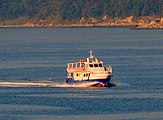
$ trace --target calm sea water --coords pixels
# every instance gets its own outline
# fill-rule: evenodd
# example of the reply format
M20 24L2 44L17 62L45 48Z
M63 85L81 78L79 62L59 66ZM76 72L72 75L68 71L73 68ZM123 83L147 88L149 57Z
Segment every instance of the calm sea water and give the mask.
M14 28L0 29L0 119L5 120L53 120L57 119L70 120L74 119L111 120L163 120L163 30L130 30L127 28L116 28L34 28ZM66 74L66 63L74 61L88 57L88 53L89 49L93 49L95 55L107 65L112 65L114 77L112 78L112 82L119 84L119 86L110 88L75 88L64 85ZM44 85L35 86L25 85L25 83L33 83L38 82L43 83L64 84L61 86L42 86ZM1 83L7 82L18 83L5 86Z

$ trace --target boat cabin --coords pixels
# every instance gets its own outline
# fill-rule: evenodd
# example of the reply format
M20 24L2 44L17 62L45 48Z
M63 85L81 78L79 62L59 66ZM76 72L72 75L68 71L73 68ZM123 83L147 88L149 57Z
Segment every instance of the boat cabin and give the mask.
M81 62L77 62L75 63L69 63L67 64L67 68L71 69L80 68L86 68L90 67L91 68L96 67L94 68L100 67L104 67L103 64L104 63L93 63Z
M102 61L98 61L96 57L92 54L92 51L90 51L90 56L85 60L80 60L76 62L70 63L67 64L67 78L73 78L75 80L89 80L89 78L95 76L97 73L97 75L101 74L105 74L108 75L109 71L111 74L112 70L111 67L108 69L105 68Z

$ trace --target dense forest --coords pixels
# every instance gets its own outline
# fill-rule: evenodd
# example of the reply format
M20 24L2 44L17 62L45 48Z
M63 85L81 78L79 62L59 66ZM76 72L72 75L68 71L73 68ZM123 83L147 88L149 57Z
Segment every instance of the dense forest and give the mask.
M29 20L29 19L34 21L41 20L50 20L59 21L68 21L77 20L83 18L88 18L92 17L95 18L99 18L105 15L109 16L111 18L118 17L122 17L132 16L136 17L147 16L155 16L159 17L163 16L163 0L0 0L0 19L1 21L5 20L9 20L16 19L20 21Z

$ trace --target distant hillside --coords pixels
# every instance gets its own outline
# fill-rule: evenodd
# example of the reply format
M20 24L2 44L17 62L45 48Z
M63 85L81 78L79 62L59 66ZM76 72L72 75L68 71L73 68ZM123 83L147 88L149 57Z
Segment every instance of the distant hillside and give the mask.
M18 24L21 23L29 21L29 20L35 22L42 20L54 21L59 22L78 20L82 18L95 18L97 19L103 16L108 16L111 18L119 17L124 18L130 16L138 17L147 16L153 16L162 17L163 15L163 0L0 0L0 21L3 22L10 20L12 20Z

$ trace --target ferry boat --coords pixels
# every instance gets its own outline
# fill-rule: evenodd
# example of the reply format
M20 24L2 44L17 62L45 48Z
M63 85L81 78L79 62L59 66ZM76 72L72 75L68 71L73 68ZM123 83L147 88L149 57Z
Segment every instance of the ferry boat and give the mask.
M91 86L104 87L116 86L114 84L110 83L111 77L113 77L112 71L112 67L111 66L105 67L104 66L103 62L99 60L93 55L93 51L91 49L89 52L89 57L86 59L77 61L77 62L68 63L67 66L67 70L66 68L67 74L66 83L71 84L87 84Z

